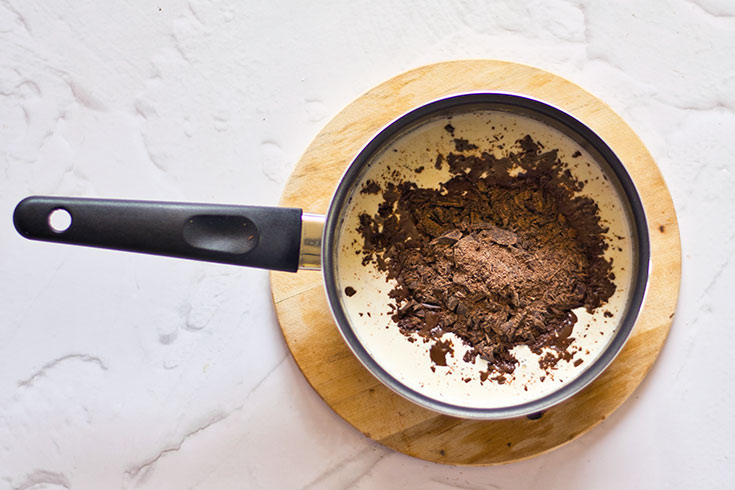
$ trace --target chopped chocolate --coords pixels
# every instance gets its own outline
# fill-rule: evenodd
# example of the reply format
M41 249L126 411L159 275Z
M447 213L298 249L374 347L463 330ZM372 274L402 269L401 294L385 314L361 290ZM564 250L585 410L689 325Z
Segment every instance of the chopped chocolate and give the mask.
M496 158L490 149L478 155L455 153L437 157L436 164L447 161L451 177L437 189L423 188L410 181L388 183L382 193L382 201L375 215L361 214L358 230L363 238L363 265L372 262L398 284L391 292L391 318L406 337L416 335L435 342L430 351L433 363L444 366L447 346L438 339L446 332L455 333L470 349L462 360L474 363L477 356L488 361L493 380L503 383L518 363L511 351L517 345L526 345L540 357L541 368L550 369L561 360L571 361L572 330L577 319L572 310L584 306L590 313L605 303L615 291L610 262L604 258L607 228L601 225L598 206L593 199L577 194L585 185L573 177L566 164L559 160L556 150L545 150L528 135L504 150L504 157ZM454 139L458 152L478 148L466 140Z
M350 297L356 294L357 291L352 287L351 286L347 286L344 291L347 296Z
M582 155L580 151L578 150L572 154L572 158L577 158L581 156Z
M360 192L363 194L377 194L382 190L379 184L373 180L367 180L363 186Z
M477 149L478 146L470 143L467 139L461 138L456 138L452 141L455 143L455 150L461 152Z
M430 356L434 364L441 366L447 366L446 357L447 354L453 354L453 350L452 345L450 341L437 341L430 349Z

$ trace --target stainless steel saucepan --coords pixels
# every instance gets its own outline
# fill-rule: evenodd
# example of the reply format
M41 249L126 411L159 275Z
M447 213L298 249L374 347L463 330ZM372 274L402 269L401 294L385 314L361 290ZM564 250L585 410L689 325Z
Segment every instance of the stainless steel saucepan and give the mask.
M572 396L594 380L614 360L633 328L648 284L649 242L644 210L633 182L618 157L593 131L572 116L544 102L519 95L500 93L470 93L451 96L423 105L397 119L372 138L349 165L335 191L325 216L305 213L301 209L34 196L20 201L13 216L16 229L26 238L294 272L300 269L322 269L329 306L344 340L369 371L392 390L419 405L444 414L472 419L500 419L536 414ZM410 180L434 189L450 178L446 167L434 168L436 155L454 151L452 136L444 128L450 121L455 134L480 146L502 139L507 146L528 134L548 148L556 148L574 176L587 183L583 192L597 200L603 222L610 228L608 257L612 258L617 290L602 310L593 314L581 310L573 333L580 363L560 362L551 373L540 370L538 358L526 348L517 348L518 367L506 384L479 379L487 364L479 358L474 364L461 361L465 347L458 338L451 339L455 355L447 357L447 366L433 366L426 342L410 342L391 324L388 293L392 287L374 265L362 265L359 250L362 240L357 231L358 216L364 212L375 214L381 196L360 192L367 181ZM56 215L66 212L70 222L58 225Z

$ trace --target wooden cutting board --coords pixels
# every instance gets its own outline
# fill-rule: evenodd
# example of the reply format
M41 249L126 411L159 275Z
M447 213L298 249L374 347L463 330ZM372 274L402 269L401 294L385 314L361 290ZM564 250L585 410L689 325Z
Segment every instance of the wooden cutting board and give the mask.
M538 98L569 112L597 132L622 160L639 190L647 214L651 244L650 281L642 312L627 344L611 366L592 385L565 402L548 410L537 421L524 418L501 421L471 421L440 415L412 404L383 386L359 362L344 343L330 314L320 272L271 273L272 296L282 331L291 353L309 383L332 409L368 437L405 454L434 462L478 465L497 464L529 458L569 442L604 420L633 393L653 364L669 332L677 302L681 269L681 255L678 226L672 201L659 170L641 141L619 116L597 98L563 78L529 66L491 60L470 60L433 64L404 73L372 89L344 109L318 135L298 163L285 188L280 205L300 207L309 212L325 213L340 176L356 154L380 129L402 114L433 99L468 91L495 91L510 92Z

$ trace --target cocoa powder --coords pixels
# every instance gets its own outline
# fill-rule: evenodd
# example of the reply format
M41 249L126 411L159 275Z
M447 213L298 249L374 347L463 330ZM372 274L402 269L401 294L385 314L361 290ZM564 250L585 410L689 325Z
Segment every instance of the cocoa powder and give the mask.
M444 360L446 347L437 340L446 332L452 332L471 348L463 360L472 363L478 355L489 362L485 379L494 371L496 380L504 382L503 374L513 372L517 363L511 349L523 343L540 356L540 368L550 369L561 359L572 360L569 348L576 317L573 310L582 306L591 312L605 303L615 291L610 262L604 258L606 226L601 225L598 206L591 198L578 195L584 184L574 178L555 150L546 151L528 135L498 158L488 151L477 154L477 146L464 139L454 139L456 151L426 163L440 168L448 164L451 177L437 189L422 188L408 180L380 186L372 180L363 191L383 194L376 215L362 213L358 230L363 238L363 265L372 262L398 284L389 294L393 301L391 318L403 334L435 342L431 358ZM448 124L446 130L452 134L455 129Z

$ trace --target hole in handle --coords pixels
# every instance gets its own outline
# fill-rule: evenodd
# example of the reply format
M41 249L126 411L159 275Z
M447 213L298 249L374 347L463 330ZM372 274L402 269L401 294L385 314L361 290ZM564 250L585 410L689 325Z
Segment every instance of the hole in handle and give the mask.
M58 208L53 210L49 213L48 220L49 227L56 233L62 233L66 231L71 226L72 220L72 216L66 209Z

